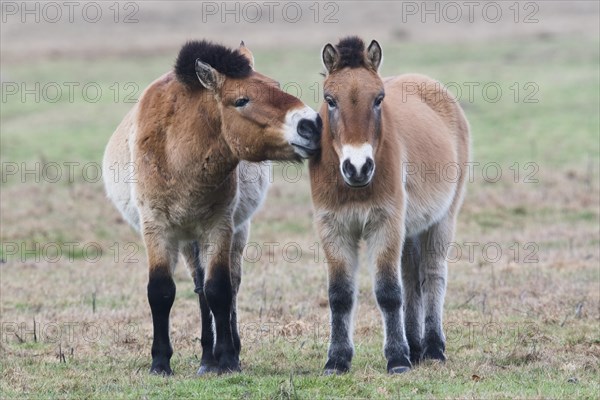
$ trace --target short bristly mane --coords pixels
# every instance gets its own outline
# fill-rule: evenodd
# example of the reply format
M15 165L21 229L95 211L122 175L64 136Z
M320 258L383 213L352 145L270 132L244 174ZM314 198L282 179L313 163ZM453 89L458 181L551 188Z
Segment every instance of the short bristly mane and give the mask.
M339 59L337 67L340 69L346 67L355 68L366 67L365 52L365 46L363 40L355 36L350 36L340 40L336 47L339 54Z
M198 79L195 69L197 59L209 65L220 73L231 78L243 78L248 76L252 73L252 68L248 59L237 50L233 50L221 45L202 40L203 41L188 41L181 49L174 65L174 69L177 79L186 86L191 89L200 89L203 87Z

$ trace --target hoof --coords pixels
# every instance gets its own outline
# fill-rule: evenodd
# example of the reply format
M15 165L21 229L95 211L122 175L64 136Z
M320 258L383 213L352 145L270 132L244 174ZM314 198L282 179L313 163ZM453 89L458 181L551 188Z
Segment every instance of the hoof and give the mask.
M390 374L398 374L403 373L408 371L413 367L407 355L401 355L399 356L387 361L387 372Z
M351 364L351 359L333 359L329 358L324 368L324 375L338 375L346 373L350 370Z
M406 366L396 366L398 367L394 367L388 370L388 374L393 375L399 374L407 372L411 370L411 368Z
M201 365L197 372L197 376L202 376L213 373L218 373L219 371L218 367L215 365Z
M442 349L435 347L429 347L424 350L422 357L422 360L436 360L442 362L442 363L446 361L446 357Z
M170 367L168 366L152 366L149 372L152 375L169 376L173 375L173 373Z
M218 374L228 374L232 373L241 372L240 363L238 357L222 357L218 364L217 370Z
M323 373L326 376L338 375L342 375L348 372L346 369L346 371L338 369L326 368Z
M422 349L420 345L411 345L413 346L409 346L410 350L410 361L413 366L417 365L421 362L422 358L422 353L423 353Z

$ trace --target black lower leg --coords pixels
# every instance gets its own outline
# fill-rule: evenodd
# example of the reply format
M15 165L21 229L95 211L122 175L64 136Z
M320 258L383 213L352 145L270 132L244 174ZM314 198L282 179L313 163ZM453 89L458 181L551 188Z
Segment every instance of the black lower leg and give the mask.
M236 300L235 298L236 294L235 293L232 305L231 320L231 328L233 339L234 347L239 359L241 349L241 342L238 331L237 320Z
M423 351L422 358L442 361L446 361L445 352L445 339L441 327L441 323L434 318L428 316L425 321L425 336L423 342Z
M442 327L442 320L443 306L446 282L445 263L436 264L435 261L426 266L430 269L424 273L423 289L425 317L424 330L423 349L422 358L442 361L446 360L445 353L445 339ZM436 271L440 269L443 271Z
M235 261L232 260L232 264L235 262L237 266L232 265L232 268L234 268L231 273L232 295L231 318L231 328L235 350L239 358L239 356L241 349L241 342L238 331L237 320L237 295L241 282L241 256L243 249L234 249L239 255L239 259Z
M175 285L170 275L164 274L154 274L150 278L147 288L148 299L151 308L153 323L152 365L150 371L152 373L171 375L172 371L170 365L170 360L173 353L169 337L169 316L172 305L174 301L176 290Z
M330 345L328 353L328 360L325 366L325 374L349 372L353 355L353 347L350 329L352 329L351 322L355 293L354 284L351 279L345 276L330 278L329 287L329 299L331 315L331 330Z
M421 240L423 248L429 251L423 253L424 259L421 266L424 311L425 317L422 359L445 361L445 338L442 325L444 299L446 290L447 268L446 256L448 249L448 243L452 240L448 233L452 231L449 226L440 223L431 227L429 231L422 236Z
M423 325L413 317L409 311L406 314L405 328L406 327L407 342L409 347L410 355L410 360L413 365L417 364L421 361L422 353L422 340L420 332Z
M196 268L195 285L195 291L198 295L199 304L201 319L201 343L202 349L201 366L198 372L200 374L211 372L216 368L217 364L213 354L214 341L213 326L213 318L204 293L204 270L199 264Z
M231 279L228 268L224 267L214 266L212 276L205 282L204 292L209 306L214 318L216 331L216 340L213 353L218 365L219 373L240 371L239 358L234 345L231 320L232 312L232 290Z
M422 351L423 327L423 302L421 287L419 266L421 257L420 250L420 244L418 240L408 237L405 239L402 256L402 270L404 303L405 317L404 321L407 340L410 351L410 358L412 365L417 364L420 360Z
M401 287L397 279L393 276L381 276L377 279L375 292L377 301L382 313L384 321L386 333L386 341L384 347L384 353L387 360L387 369L389 373L397 373L406 371L412 367L411 363L409 359L409 348L405 336L402 314L402 298Z

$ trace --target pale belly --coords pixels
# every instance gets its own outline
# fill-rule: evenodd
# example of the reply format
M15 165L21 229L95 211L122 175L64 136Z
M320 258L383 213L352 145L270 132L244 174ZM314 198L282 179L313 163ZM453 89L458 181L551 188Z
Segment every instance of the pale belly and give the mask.
M447 215L455 196L457 185L446 182L433 186L429 186L429 190L425 191L425 187L407 188L406 192L406 204L405 223L407 236L415 236L425 231L434 224L438 222Z

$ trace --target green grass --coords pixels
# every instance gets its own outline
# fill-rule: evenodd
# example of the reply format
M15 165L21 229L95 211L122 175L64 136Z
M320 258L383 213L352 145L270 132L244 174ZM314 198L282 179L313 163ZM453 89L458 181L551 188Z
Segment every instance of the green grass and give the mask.
M492 371L486 364L489 355L476 350L482 345L477 341L469 347L458 349L449 337L449 351L458 355L443 366L427 363L415 369L412 373L391 378L380 372L385 367L377 340L369 340L365 343L358 342L352 373L343 376L325 377L318 374L326 348L323 342L290 343L280 339L252 346L252 354L247 355L244 374L198 378L194 375L198 362L198 355L183 355L176 352L171 363L177 374L169 379L147 375L148 359L142 356L123 360L117 347L112 355L96 357L92 360L67 354L65 362L57 360L18 363L21 373L35 375L37 380L32 389L43 398L74 398L90 396L98 398L180 397L187 398L247 398L251 399L302 398L401 398L505 397L509 394L514 397L571 398L593 398L598 389L596 371L551 369L537 363L536 344L529 340L525 343L507 335L505 339L508 344L498 343L499 350L494 351L496 370ZM43 344L29 345L14 346L15 351L38 351L44 348ZM4 398L16 396L20 393L11 389L7 382L2 382ZM580 333L582 343L588 343L590 333ZM577 339L567 345L578 344ZM542 332L535 332L541 338Z

